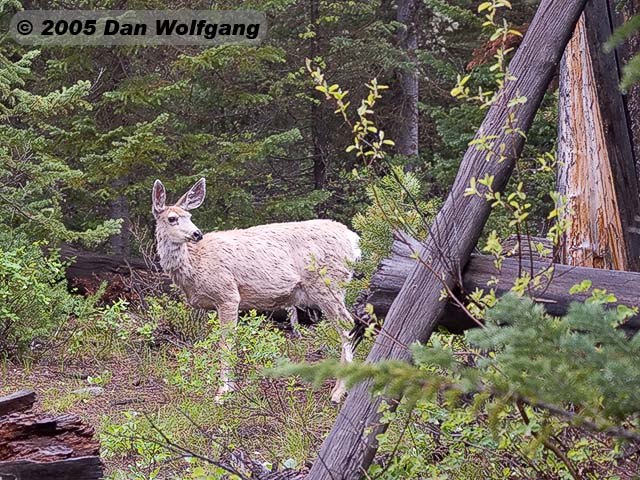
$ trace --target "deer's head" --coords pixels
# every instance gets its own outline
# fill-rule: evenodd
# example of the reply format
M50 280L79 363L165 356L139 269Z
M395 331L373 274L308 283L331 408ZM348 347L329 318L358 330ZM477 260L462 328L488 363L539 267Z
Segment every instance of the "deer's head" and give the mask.
M203 238L203 234L197 226L192 223L189 211L198 207L203 203L206 193L206 188L205 179L201 178L172 206L166 206L166 191L160 180L155 180L152 193L152 209L156 222L156 227L158 231L162 231L168 240L174 243L198 242Z

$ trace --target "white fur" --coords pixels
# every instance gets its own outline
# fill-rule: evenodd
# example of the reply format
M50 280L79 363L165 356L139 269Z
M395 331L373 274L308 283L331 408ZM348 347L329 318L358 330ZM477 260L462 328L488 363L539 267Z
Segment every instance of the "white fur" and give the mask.
M339 325L344 321L351 322L351 316L344 303L344 287L353 274L347 264L360 258L359 237L342 224L328 220L317 220L263 225L241 230L209 232L197 243L192 242L194 233L199 231L190 219L191 215L182 206L200 205L204 197L204 180L200 180L175 206L164 207L164 188L158 180L154 186L153 208L156 219L156 236L158 252L163 269L182 290L192 306L200 308L217 310L223 329L236 326L238 309L274 310L295 307L311 307L320 309L335 326L340 334L343 346L342 362L351 361L353 357L347 332ZM339 401L345 392L344 384L339 381L332 395L333 401ZM230 389L227 373L223 368L221 393Z

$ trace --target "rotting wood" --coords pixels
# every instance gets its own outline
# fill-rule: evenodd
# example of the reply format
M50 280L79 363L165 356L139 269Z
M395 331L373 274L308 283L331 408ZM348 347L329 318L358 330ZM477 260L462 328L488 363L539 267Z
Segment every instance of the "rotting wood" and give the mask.
M573 36L567 47L561 66L559 101L558 189L567 199L571 222L565 234L565 241L561 251L563 263L600 268L638 271L640 267L640 201L631 140L622 96L618 89L619 77L615 54L605 54L601 47L611 34L607 1L590 2L578 22Z
M15 394L0 398L0 405L4 414L0 416L0 478L16 480L48 479L65 480L93 480L103 477L103 469L99 456L99 442L94 437L94 428L82 423L77 415L65 415L55 416L23 410L31 408L35 399L34 392L22 391Z
M28 413L13 413L0 418L0 461L17 460L28 460L44 462L51 462L71 457L99 455L99 443L94 437L94 431L93 427L83 424L78 416L70 414L55 416L30 412Z
M103 478L103 469L99 457L94 456L67 459L51 462L40 462L28 460L24 460L12 462L0 462L0 478L3 480L97 480Z
M30 409L33 405L36 397L34 391L28 390L22 390L6 396L0 397L0 416L15 412L17 412Z
M570 288L584 280L591 280L594 288L603 288L616 295L617 302L609 306L615 308L618 304L640 308L640 273L608 270L552 264L550 260L535 256L531 263L524 253L522 258L504 258L500 272L495 267L493 257L473 254L462 275L464 292L472 292L477 288L486 290L488 282L494 278L498 279L497 285L492 285L499 297L508 291L520 274L521 269L534 275L553 268L552 282L544 282L539 289L531 292L533 299L545 306L547 312L553 315L564 315L571 301L585 301L589 293L569 294ZM374 273L370 281L368 294L359 301L373 305L375 315L379 317L385 316L416 262L411 254L419 248L419 241L404 235L394 241L391 255L382 261ZM439 323L455 333L476 327L477 323L471 319L455 303L449 302ZM640 314L625 322L623 329L630 332L636 332L640 327Z
M497 148L504 144L505 159L501 162L485 160L487 153L470 146L463 159L451 191L432 226L430 234L419 254L429 266L418 263L410 274L392 306L367 360L373 362L386 359L411 360L408 346L416 341L427 342L446 304L439 300L443 286L454 288L456 277L465 265L481 233L491 209L484 198L463 195L472 177L483 178L486 174L494 176L493 188L499 191L503 190L524 144L523 136L508 134L503 128L511 112L520 130L526 132L529 128L576 23L587 0L542 0L524 39L508 68L515 80L507 82L499 100L490 108L477 136L495 138L493 143ZM309 480L354 480L360 478L370 464L377 449L377 435L385 431L387 425L380 423L381 415L379 408L384 398L369 396L369 382L363 382L352 389L331 431L325 440L309 475ZM526 97L528 102L515 106L510 113L506 107L508 100L522 96Z

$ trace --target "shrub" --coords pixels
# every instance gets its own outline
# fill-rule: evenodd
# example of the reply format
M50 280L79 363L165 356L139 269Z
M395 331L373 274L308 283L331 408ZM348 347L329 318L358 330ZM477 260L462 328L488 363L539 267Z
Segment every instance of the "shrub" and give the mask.
M575 472L591 472L582 478L615 478L612 473L636 471L637 453L619 455L625 441L635 441L640 436L638 422L640 395L636 387L640 381L640 334L628 339L618 326L634 312L626 307L604 308L616 297L595 288L586 303L573 303L565 317L552 317L530 299L508 294L487 311L485 328L468 330L464 343L457 345L453 337L434 333L427 345L413 344L413 364L389 360L371 364L355 362L347 366L328 361L319 364L283 367L281 372L298 374L318 385L334 374L346 378L349 385L370 379L372 391L393 398L405 397L399 411L385 410L383 421L395 426L377 437L383 451L393 451L392 459L383 458L382 465L371 466L371 478L423 478L437 475L441 478L505 478L511 474L528 478L567 478L576 477Z
M30 243L20 240L3 238L0 242L4 247L0 252L0 355L7 357L19 357L36 352L40 348L49 346L54 342L71 315L80 315L87 309L87 300L68 292L65 277L65 265L57 252L52 251L46 256L42 250L44 243Z
M413 173L405 172L399 167L393 167L392 172L368 187L366 193L370 205L362 212L356 215L353 220L353 225L360 235L360 245L362 252L362 258L356 266L356 270L362 274L362 278L355 279L350 284L348 290L348 300L353 301L358 292L367 288L370 278L382 259L390 255L393 242L393 235L395 230L403 231L419 239L426 237L428 226L436 214L438 206L436 200L424 201L422 198L420 182Z
M273 367L278 359L282 356L286 340L284 335L255 311L251 311L247 315L243 316L236 327L228 333L229 351L223 351L218 347L221 337L221 331L218 320L214 313L210 315L210 330L206 338L197 342L191 347L183 348L177 355L178 367L169 380L171 384L186 392L199 394L212 393L217 389L219 380L219 371L221 360L232 367L242 367L243 371L241 378L246 379L251 377L255 378L263 368Z

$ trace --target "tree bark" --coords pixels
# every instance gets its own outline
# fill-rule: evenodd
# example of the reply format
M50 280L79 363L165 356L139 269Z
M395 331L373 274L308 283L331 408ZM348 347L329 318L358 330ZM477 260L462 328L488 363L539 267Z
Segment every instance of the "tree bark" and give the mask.
M397 69L397 75L399 80L400 100L400 112L398 124L398 135L396 143L397 151L400 155L408 157L407 170L412 170L416 165L419 153L419 112L418 108L419 96L419 80L416 53L418 46L418 39L416 22L420 2L416 0L398 0L396 21L401 24L397 36L398 48L402 51L405 65Z
M0 416L15 412L17 412L30 409L35 401L35 392L28 390L21 390L21 391L0 398Z
M629 125L636 169L636 176L640 185L640 84L635 84L624 96L627 120ZM609 12L612 19L613 29L622 25L632 17L640 13L640 0L627 0L618 9L619 0L609 0L608 5ZM640 52L640 33L636 33L630 37L616 49L616 53L618 64L618 69L621 73L623 65L624 67L634 55Z
M21 411L32 407L35 397L34 391L22 391L15 394L0 398L0 478L20 480L29 480L38 478L64 480L96 480L103 477L103 469L99 456L100 444L94 437L94 429L82 423L76 415L68 415L54 416Z
M111 236L109 244L114 254L119 255L129 255L131 247L131 234L130 230L131 222L129 204L124 192L125 187L132 179L133 172L117 172L115 177L107 176L113 195L109 202L110 219L123 219L119 232ZM127 78L126 67L128 63L126 57L120 57L118 51L114 51L111 59L112 73L110 80L103 85L104 91L111 90L115 91L120 83ZM115 123L122 124L120 115L114 112L112 106L105 104L97 113L96 122L102 126L107 131L113 129Z
M504 148L505 159L500 163L495 159L487 161L487 152L478 150L475 145L471 145L464 156L456 179L450 193L432 226L429 237L421 248L420 255L430 267L418 263L409 276L390 310L383 327L368 357L369 363L385 359L410 360L409 346L416 341L427 342L446 304L439 300L443 286L453 287L480 235L491 209L484 198L463 195L472 178L483 178L486 174L494 176L493 186L497 190L503 190L524 144L522 136L507 133L504 128L511 112L522 132L528 131L586 0L542 0L537 12L525 37L509 66L509 71L516 79L507 82L497 101L489 110L476 138L491 138L495 149ZM310 480L354 480L360 477L370 464L377 449L376 436L386 430L379 412L382 397L371 398L367 383L361 383L352 389L310 472ZM527 97L527 102L507 109L508 101L519 96Z
M566 233L561 255L563 263L601 268L637 271L640 267L640 200L628 124L622 97L618 89L619 77L615 54L605 54L601 47L611 34L607 1L589 2L577 25L574 35L568 45L561 64L559 104L558 190L567 197L571 223Z
M609 306L615 308L618 304L640 308L640 298L637 293L640 289L640 273L626 272L552 264L551 260L541 258L523 251L522 260L515 257L504 259L500 271L495 268L493 256L472 255L463 272L462 279L462 292L472 292L477 288L486 290L488 282L494 278L498 278L498 283L492 286L496 291L496 296L501 296L509 291L519 277L522 263L527 271L532 267L532 275L553 267L553 278L548 284L544 282L538 289L531 292L532 298L537 302L543 305L549 314L560 316L566 314L570 302L582 302L590 296L588 292L569 295L570 288L584 280L591 280L594 288L602 288L614 294L618 301ZM413 253L419 249L420 242L403 234L401 239L394 240L391 256L383 260L373 275L369 284L367 295L356 305L356 309L368 303L373 306L375 314L379 317L385 316L416 263ZM478 325L453 302L449 302L438 324L457 334ZM636 315L623 326L626 331L635 332L640 328L640 315Z

